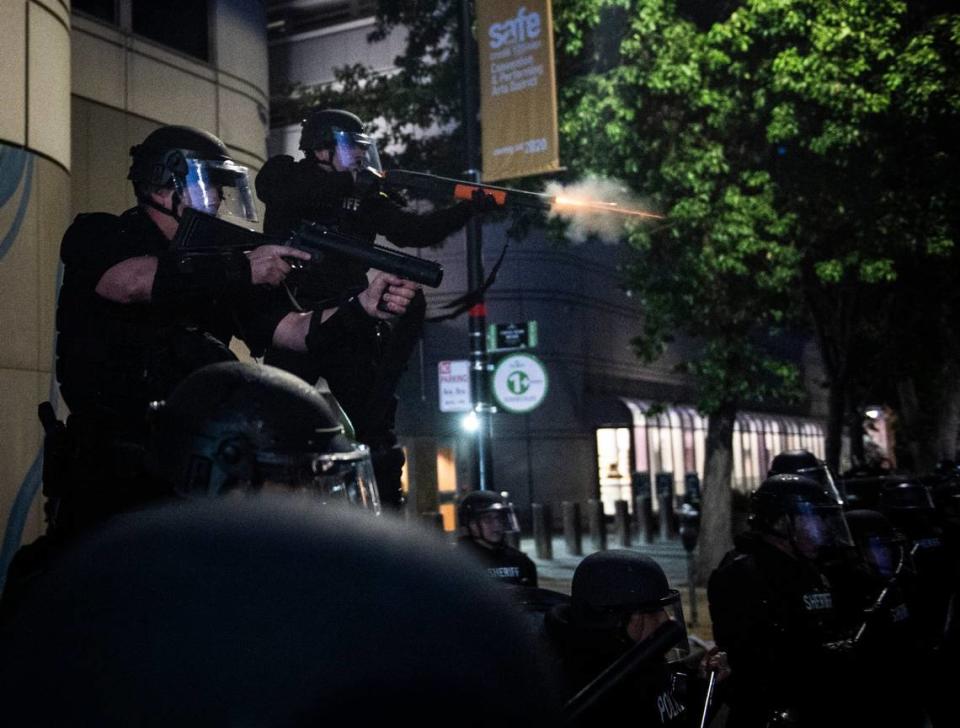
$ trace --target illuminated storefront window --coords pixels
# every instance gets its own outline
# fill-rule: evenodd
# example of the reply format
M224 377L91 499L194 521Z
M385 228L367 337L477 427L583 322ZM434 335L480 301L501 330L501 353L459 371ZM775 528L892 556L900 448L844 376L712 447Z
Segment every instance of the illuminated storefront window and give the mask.
M600 498L604 505L604 512L613 513L615 508L614 504L616 500L632 501L631 490L630 429L623 427L618 428L601 428L596 431L598 462L598 472L600 487Z
M621 399L631 414L632 428L603 428L597 430L598 464L601 496L607 514L613 514L613 501L619 498L632 501L631 471L624 471L624 464L632 463L635 471L647 474L652 485L656 483L658 474L671 473L675 495L683 495L685 475L694 474L703 482L707 420L692 407L683 405L654 409L650 403L639 400ZM773 457L783 450L802 448L810 451L820 458L824 458L825 438L822 425L812 420L768 414L742 412L737 415L733 436L732 487L746 492L755 489L765 477ZM616 462L616 477L611 477L610 462ZM632 452L624 452L625 448L632 448Z
M453 531L457 526L456 522L454 498L457 486L456 463L455 453L453 447L437 447L437 479L439 498L439 508L443 521L443 527L445 531Z

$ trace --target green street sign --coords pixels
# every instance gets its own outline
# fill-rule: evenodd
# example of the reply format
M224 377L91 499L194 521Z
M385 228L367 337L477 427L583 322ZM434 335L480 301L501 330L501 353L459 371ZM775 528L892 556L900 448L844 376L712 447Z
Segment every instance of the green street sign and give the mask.
M488 324L487 345L488 351L505 351L530 348L536 348L538 341L538 329L536 320L522 323Z
M507 355L496 366L493 373L493 391L495 399L501 408L512 413L527 413L539 406L545 398L548 388L548 377L543 363L533 355L522 353Z

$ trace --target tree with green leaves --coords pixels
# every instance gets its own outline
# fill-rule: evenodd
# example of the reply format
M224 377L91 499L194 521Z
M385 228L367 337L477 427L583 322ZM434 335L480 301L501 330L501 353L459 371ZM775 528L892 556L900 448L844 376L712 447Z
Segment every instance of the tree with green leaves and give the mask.
M789 291L796 282L799 251L786 244L796 220L777 208L775 182L763 162L769 158L769 143L749 131L760 123L745 103L749 87L717 83L709 34L679 13L673 2L577 3L559 6L557 16L562 52L581 72L561 86L562 159L576 169L620 177L636 189L645 191L668 218L660 227L637 226L627 239L637 254L627 273L628 284L642 303L645 318L635 344L641 358L654 360L677 332L699 341L698 353L684 364L698 386L698 407L708 418L699 572L705 577L731 545L730 504L733 430L737 411L743 407L781 404L799 396L799 371L789 358L777 355L777 345L800 310Z
M933 3L911 8L899 0L746 0L716 22L698 25L680 0L584 1L559 5L560 45L581 71L562 86L564 161L572 166L620 175L656 198L671 222L661 229L637 229L629 240L639 253L629 279L646 304L646 319L637 349L648 359L674 330L703 339L702 356L688 364L700 383L701 408L711 415L711 432L724 432L734 406L786 395L796 379L786 365L749 346L790 323L809 322L817 337L829 385L828 463L838 466L843 421L871 398L897 391L902 414L938 424L925 432L911 426L917 467L931 467L934 451L952 456L957 432L956 246L957 140L960 21ZM711 487L724 482L723 467L714 467L709 449L703 517L724 506L710 497Z

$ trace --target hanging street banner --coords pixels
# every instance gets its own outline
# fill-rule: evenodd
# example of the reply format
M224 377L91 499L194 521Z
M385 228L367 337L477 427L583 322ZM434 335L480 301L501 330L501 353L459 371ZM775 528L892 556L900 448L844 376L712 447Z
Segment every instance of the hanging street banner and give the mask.
M519 353L507 356L498 363L493 374L493 391L498 404L506 411L519 414L528 413L540 405L545 398L548 387L548 380L546 371L539 359L529 354Z
M559 159L552 17L550 0L484 0L476 3L481 101L480 108L482 131L482 179L487 182L557 171L560 167Z
M439 407L441 412L470 412L473 407L472 403L470 373L470 360L449 360L438 362Z

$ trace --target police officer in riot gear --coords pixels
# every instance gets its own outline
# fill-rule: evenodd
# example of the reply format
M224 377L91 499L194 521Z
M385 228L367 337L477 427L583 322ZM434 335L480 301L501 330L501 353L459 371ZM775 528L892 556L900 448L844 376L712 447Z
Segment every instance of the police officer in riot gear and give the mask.
M367 448L347 438L340 418L327 395L291 374L269 366L230 362L205 366L184 379L164 402L154 403L149 461L156 476L178 495L187 498L220 496L235 492L254 493L266 490L306 494L325 503L341 503L379 512L377 488Z
M348 305L302 313L263 305L265 291L282 283L291 270L289 261L309 259L307 254L283 245L264 245L247 253L229 252L185 257L171 247L183 210L189 208L243 223L256 219L246 168L233 162L223 142L205 131L185 126L164 126L152 132L133 149L129 175L139 204L119 216L102 213L80 215L66 232L61 248L64 276L57 312L57 377L71 414L67 428L62 481L59 485L48 484L48 492L60 498L55 527L64 535L73 533L113 513L136 506L159 495L146 486L142 465L147 403L165 398L179 380L204 364L235 359L227 347L233 335L243 339L256 356L272 346L302 350L322 350L355 320L380 319L404 313L415 287L392 276L380 275Z
M892 482L882 485L879 500L879 509L906 538L915 575L912 599L908 594L908 603L923 633L923 638L929 649L936 649L943 640L951 595L956 586L956 565L952 564L943 540L930 493L922 483L905 480L898 482Z
M801 726L856 725L856 700L843 691L845 674L856 665L852 629L842 623L835 610L834 587L820 565L839 550L853 548L840 505L818 482L801 475L783 474L768 477L750 497L750 531L736 538L734 550L728 553L709 579L708 596L716 643L728 653L734 678L731 682L729 727L766 727L769 721L788 719Z
M297 229L302 221L317 223L356 239L358 245L371 245L378 233L400 247L438 246L477 211L489 207L484 196L422 215L405 209L406 203L398 194L382 190L381 168L376 143L357 116L345 110L315 109L303 121L299 146L306 156L297 161L285 154L271 158L256 177L256 194L266 204L264 232L283 238ZM426 306L422 293L417 295L406 315L390 323L371 322L366 326L359 326L337 346L314 355L271 349L265 361L295 373L309 382L324 377L355 425L359 440L370 445L385 506L398 507L401 502L400 478L404 457L393 432L396 406L394 392L422 329ZM327 259L320 270L294 280L290 286L296 300L306 308L339 304L367 286L366 270L361 264Z
M861 597L858 603L846 606L856 608L854 642L856 646L858 663L863 668L849 674L848 683L858 687L850 692L872 696L862 706L862 720L865 725L927 726L927 708L931 699L930 686L919 666L929 664L924 658L917 621L910 608L915 590L915 574L908 542L880 512L858 509L847 512L845 516L857 552L865 569L856 573L867 578L848 594Z
M458 550L479 563L490 575L503 583L528 587L536 587L538 583L536 566L527 555L506 542L507 534L520 532L513 506L503 494L491 491L473 491L464 496L458 507L458 520L461 532L456 544Z
M679 592L671 588L661 566L648 556L630 550L610 550L591 554L581 561L573 575L570 604L556 606L548 613L545 621L546 631L559 657L568 700L578 694L628 651L647 642L669 621L679 628L674 643L610 687L601 691L589 708L576 716L577 725L601 725L609 721L623 722L625 715L633 725L697 726L702 713L704 686L697 681L699 670L717 670L722 679L729 674L725 655L715 652L690 655Z

